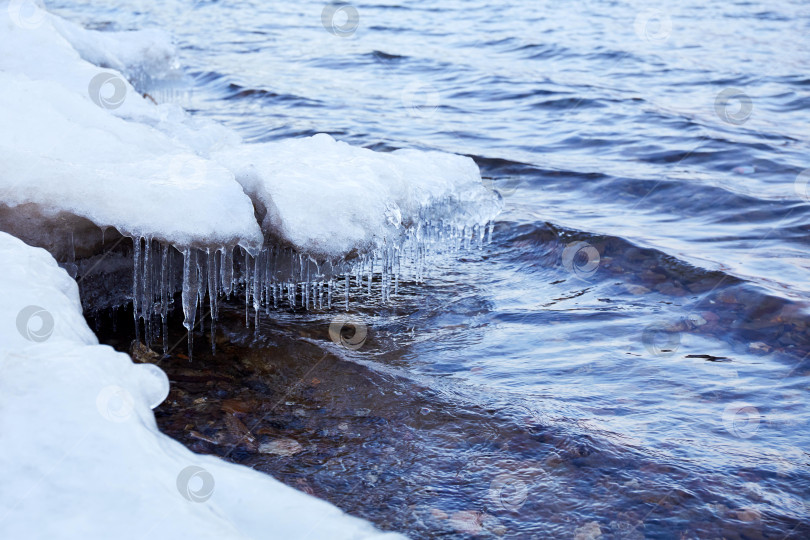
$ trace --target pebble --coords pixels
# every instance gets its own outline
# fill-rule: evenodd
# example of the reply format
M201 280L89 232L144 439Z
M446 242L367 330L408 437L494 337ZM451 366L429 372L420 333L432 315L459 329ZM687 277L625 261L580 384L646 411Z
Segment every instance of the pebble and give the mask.
M260 444L259 448L259 452L263 454L269 454L283 456L292 456L302 451L303 449L302 445L293 439L283 438Z
M754 342L749 345L749 348L754 351L762 351L769 352L772 348L763 342Z
M130 348L130 354L134 362L139 363L157 363L160 359L160 355L152 350L144 344L137 341L133 341Z
M455 512L450 518L450 522L455 529L459 532L470 534L476 534L481 532L484 516L481 512L469 510Z
M646 287L639 285L631 285L629 284L624 286L624 289L629 293L635 295L643 295L649 293L650 289Z
M704 325L708 322L705 318L698 314L693 314L688 315L688 320L690 324L694 327L699 327Z
M601 529L599 525L596 521L591 521L580 527L575 530L574 540L594 540L601 537L602 535Z

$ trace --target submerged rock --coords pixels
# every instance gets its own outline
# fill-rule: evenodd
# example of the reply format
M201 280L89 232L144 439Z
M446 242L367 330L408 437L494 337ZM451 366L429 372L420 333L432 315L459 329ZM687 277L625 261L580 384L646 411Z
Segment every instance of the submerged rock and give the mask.
M302 445L293 439L286 438L282 438L260 444L258 449L261 454L269 454L281 456L291 456L301 452L303 449Z

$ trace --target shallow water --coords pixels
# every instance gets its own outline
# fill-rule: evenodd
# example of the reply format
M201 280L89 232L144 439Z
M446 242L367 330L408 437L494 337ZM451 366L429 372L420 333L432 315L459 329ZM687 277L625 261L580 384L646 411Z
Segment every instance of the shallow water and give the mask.
M523 538L606 536L612 538L803 538L810 535L808 452L808 298L810 290L808 167L810 5L802 2L680 2L651 15L643 2L430 2L355 4L359 26L346 37L329 32L322 23L323 2L168 2L47 4L57 12L96 28L162 27L176 35L186 78L167 87L150 81L149 93L225 123L254 141L327 132L342 140L379 149L407 147L434 148L471 155L506 203L488 246L435 259L425 283L405 282L389 304L357 293L350 311L369 333L357 351L331 343L328 327L340 310L264 314L257 330L246 328L235 303L231 317L220 325L222 351L213 359L200 349L192 366L180 357L164 360L176 389L158 413L163 429L195 448L259 468L386 527L420 538L476 534ZM304 449L288 457L258 452L260 443L292 438ZM242 422L257 442L245 446L236 423ZM224 400L257 401L234 413ZM211 385L199 382L214 373L229 373Z

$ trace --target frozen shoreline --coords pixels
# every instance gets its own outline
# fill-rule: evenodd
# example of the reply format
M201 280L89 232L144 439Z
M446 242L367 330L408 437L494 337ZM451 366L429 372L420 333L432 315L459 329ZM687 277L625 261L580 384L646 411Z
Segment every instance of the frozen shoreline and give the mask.
M236 285L226 266L238 245L245 250L245 291L269 290L258 263L269 264L267 245L283 245L319 266L362 253L381 253L394 273L393 256L401 256L406 241L419 242L436 226L483 239L485 224L499 211L499 201L482 185L479 170L470 158L439 153L403 150L388 154L352 147L325 135L264 144L244 144L236 133L220 125L191 117L174 104L157 104L134 88L130 81L163 76L175 69L171 38L158 31L107 33L86 30L24 1L0 2L0 123L8 127L0 132L0 226L26 241L0 231L0 294L0 338L0 428L9 443L0 457L4 480L0 492L0 536L7 538L83 537L322 538L394 538L324 502L288 487L266 475L207 456L196 455L158 431L152 411L168 394L168 380L159 367L133 364L129 357L99 343L84 321L77 285L51 256L99 255L103 245L101 232L111 227L136 244L133 295L136 319L152 312L156 300L166 310L166 282L154 289L150 245L183 253L183 304L187 325L192 328L198 303ZM287 266L303 265L296 279L304 279L303 263L292 257ZM289 282L294 300L298 284Z

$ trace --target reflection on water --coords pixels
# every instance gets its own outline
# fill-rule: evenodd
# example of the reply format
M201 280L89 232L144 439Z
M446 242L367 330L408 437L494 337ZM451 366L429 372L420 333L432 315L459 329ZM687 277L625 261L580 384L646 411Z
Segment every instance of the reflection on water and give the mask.
M59 13L105 28L159 26L175 33L187 75L184 102L194 113L220 120L254 141L324 132L372 148L430 147L471 155L507 204L488 247L437 260L424 284L404 283L389 303L359 295L350 306L355 328L329 330L340 310L262 314L259 331L245 328L237 299L220 327L219 353L213 358L201 346L191 363L177 355L161 361L172 379L172 396L158 411L161 428L194 449L248 464L386 527L420 538L480 535L519 538L803 538L810 537L808 433L808 233L810 229L807 47L810 7L806 2L685 2L653 8L642 2L463 1L352 3L358 16L324 28L322 1L245 3L168 1L146 7L139 1L50 3ZM120 325L104 339L125 347Z

